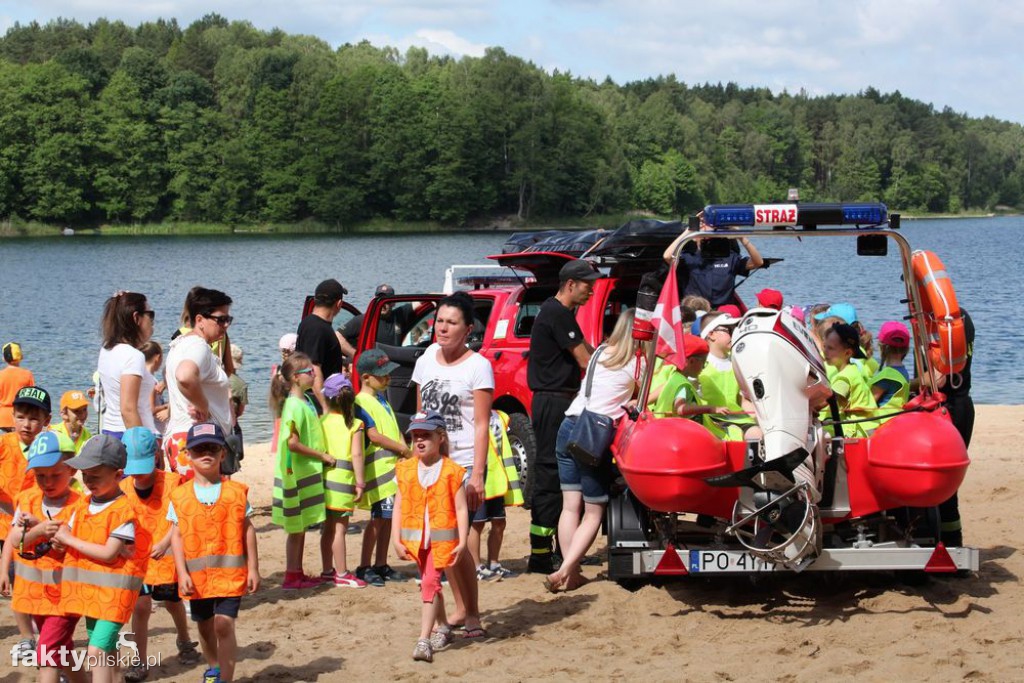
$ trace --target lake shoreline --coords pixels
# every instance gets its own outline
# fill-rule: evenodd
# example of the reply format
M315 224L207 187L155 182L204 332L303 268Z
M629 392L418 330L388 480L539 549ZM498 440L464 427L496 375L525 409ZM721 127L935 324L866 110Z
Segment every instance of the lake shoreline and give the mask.
M676 220L671 218L637 212L579 218L569 217L522 221L512 216L496 216L463 226L449 226L430 221L397 223L377 220L345 226L331 225L313 221L279 224L258 223L242 225L171 222L135 225L104 225L80 228L33 222L14 224L9 220L0 221L0 239L97 236L106 237L264 235L282 236L303 235L354 235L407 234L506 233L552 229L585 230L598 228L613 229L632 219ZM1019 215L1015 213L909 214L896 212L904 221L996 218Z

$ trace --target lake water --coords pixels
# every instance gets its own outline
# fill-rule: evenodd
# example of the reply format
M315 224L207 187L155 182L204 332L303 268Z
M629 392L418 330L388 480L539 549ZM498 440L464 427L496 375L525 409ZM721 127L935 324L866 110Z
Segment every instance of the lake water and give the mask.
M233 297L231 339L245 350L245 363L239 374L249 382L251 406L241 420L248 441L269 440L271 422L266 404L270 366L280 358L276 346L280 335L296 329L304 297L322 280L334 276L349 288L349 300L362 309L378 283L387 282L399 292L440 291L447 265L482 263L486 255L500 252L505 233L477 233L358 236L326 236L94 237L0 240L0 341L20 341L27 357L22 365L34 371L38 384L54 394L55 404L64 390L89 387L99 348L99 321L104 301L118 288L146 293L157 313L155 338L165 346L176 326L185 292L196 284L223 290ZM906 221L902 231L915 249L932 249L942 258L952 278L961 304L971 312L977 329L972 395L981 403L1024 404L1024 366L1021 362L1022 335L1013 319L1024 288L1024 270L1018 265L1024 218L1010 217L989 219ZM889 257L856 257L854 239L806 239L772 239L755 241L764 256L785 258L784 262L757 273L739 291L748 302L764 286L780 289L790 303L846 300L857 306L861 320L875 332L883 321L904 315L906 308L897 303L904 295L894 248Z

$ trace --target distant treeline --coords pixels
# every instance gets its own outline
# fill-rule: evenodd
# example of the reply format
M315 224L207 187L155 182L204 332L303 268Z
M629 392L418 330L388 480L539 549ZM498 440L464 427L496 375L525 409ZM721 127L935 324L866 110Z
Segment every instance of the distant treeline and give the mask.
M784 200L788 187L800 187L802 200L884 200L894 209L939 213L1024 205L1024 131L1020 125L988 118L978 119L870 88L857 96L812 96L719 84L687 85L670 76L619 85L552 73L494 47L481 58L437 57L415 47L404 53L363 43L334 49L318 38L258 29L211 14L183 29L174 20L149 22L135 28L104 19L87 26L68 20L13 26L0 41L0 217L73 224L178 221L229 223L318 221L341 226L373 218L403 221L433 220L455 225L504 213L526 218L587 215L641 209L667 215L689 212L706 203Z

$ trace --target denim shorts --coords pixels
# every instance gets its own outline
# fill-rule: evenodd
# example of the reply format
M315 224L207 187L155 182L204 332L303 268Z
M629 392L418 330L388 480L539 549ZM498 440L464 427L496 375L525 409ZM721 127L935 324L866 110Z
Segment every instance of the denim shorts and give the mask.
M482 523L491 520L500 519L504 520L506 517L504 499L503 497L497 497L492 499L484 500L482 505L478 507L471 520L474 523L478 522Z
M376 502L371 505L371 519L377 519L392 520L393 514L395 500L394 495Z
M584 503L605 504L609 501L609 494L611 479L608 459L599 467L592 467L578 463L567 451L567 445L576 421L576 417L566 417L558 431L555 450L561 491L582 491Z

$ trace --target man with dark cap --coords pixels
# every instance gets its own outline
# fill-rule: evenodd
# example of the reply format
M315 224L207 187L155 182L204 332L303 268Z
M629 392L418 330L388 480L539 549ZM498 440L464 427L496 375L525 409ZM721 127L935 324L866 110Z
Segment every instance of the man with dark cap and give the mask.
M343 298L349 292L335 279L327 279L318 284L314 293L314 309L300 323L297 329L297 339L294 351L303 353L310 357L314 367L314 384L313 391L324 411L326 411L326 402L322 395L323 382L326 377L342 371L343 359L343 351L339 337L334 330L332 324L343 305Z
M575 317L575 309L585 304L593 294L593 283L604 276L592 262L576 259L566 263L559 273L560 289L541 306L532 328L527 368L528 385L532 392L532 422L537 446L535 460L529 465L531 517L530 535L531 551L527 571L548 574L554 571L553 543L562 506L561 490L555 453L556 438L566 411L580 387L581 371L587 367L593 349L586 341Z

